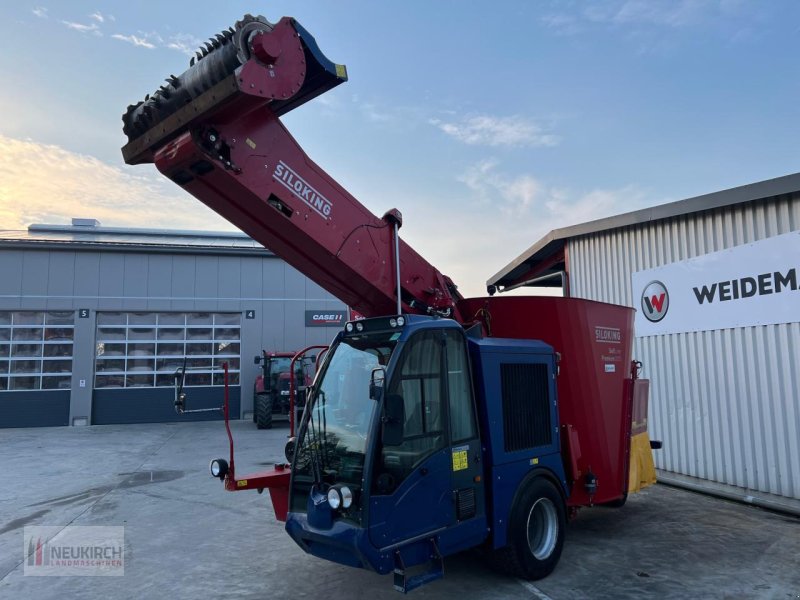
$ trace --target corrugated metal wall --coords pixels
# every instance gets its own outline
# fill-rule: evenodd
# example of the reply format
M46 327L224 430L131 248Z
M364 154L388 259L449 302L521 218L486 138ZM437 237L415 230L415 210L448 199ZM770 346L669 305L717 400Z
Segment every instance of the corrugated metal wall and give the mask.
M636 339L634 355L644 363L644 376L651 379L650 426L652 438L664 440L664 450L654 452L658 469L800 500L800 323L785 324L655 336ZM573 296L638 307L631 296L631 273L800 229L800 194L729 207L577 238L569 241L570 283Z

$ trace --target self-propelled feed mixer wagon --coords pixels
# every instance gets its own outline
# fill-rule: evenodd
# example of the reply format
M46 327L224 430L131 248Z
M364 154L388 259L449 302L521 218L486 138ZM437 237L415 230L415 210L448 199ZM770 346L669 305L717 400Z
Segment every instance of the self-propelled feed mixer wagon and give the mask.
M378 219L306 155L278 118L348 79L345 67L326 59L312 36L292 17L273 22L248 15L233 27L211 38L182 75L169 77L159 90L129 108L122 119L129 141L121 151L127 164L154 163L160 172L367 318L347 323L320 360L295 441L287 446L286 465L238 478L232 461L213 461L212 470L230 490L269 489L276 516L301 549L320 558L393 575L396 588L405 591L443 575L443 557L477 546L520 577L535 579L548 575L559 561L567 521L582 506L623 504L628 493L654 481L651 447L646 430L647 381L639 379L632 359L633 309L573 298L511 297L462 298L455 284L398 237L403 216L394 208Z

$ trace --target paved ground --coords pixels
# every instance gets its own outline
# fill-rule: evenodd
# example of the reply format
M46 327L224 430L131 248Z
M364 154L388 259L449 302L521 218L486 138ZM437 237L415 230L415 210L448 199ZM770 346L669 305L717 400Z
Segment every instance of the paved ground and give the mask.
M0 453L6 476L0 486L0 598L51 598L80 597L102 599L156 597L185 598L243 597L248 598L398 598L391 585L391 578L342 567L306 555L288 538L273 517L267 497L251 492L229 494L207 474L208 458L226 455L227 441L221 423L179 424L0 430ZM548 578L533 585L498 575L485 566L479 553L468 553L445 560L446 578L411 593L418 598L570 598L800 598L800 523L798 519L658 485L630 499L624 509L586 509L570 526L559 568ZM23 577L23 525L63 525L125 525L126 558L125 577ZM240 469L257 468L281 458L286 428L260 432L248 421L233 425L238 440Z

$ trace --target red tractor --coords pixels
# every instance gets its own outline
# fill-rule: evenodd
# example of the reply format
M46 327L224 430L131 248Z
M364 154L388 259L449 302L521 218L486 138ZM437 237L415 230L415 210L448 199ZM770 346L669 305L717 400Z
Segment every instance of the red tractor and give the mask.
M254 386L253 420L259 429L271 429L273 419L289 420L291 402L290 367L294 352L273 352L263 351L261 356L255 356L255 363L262 365L262 373L256 379ZM304 406L305 390L306 386L310 384L313 366L313 359L309 357L296 361L295 366L295 382L294 405L296 413L295 422L297 422Z

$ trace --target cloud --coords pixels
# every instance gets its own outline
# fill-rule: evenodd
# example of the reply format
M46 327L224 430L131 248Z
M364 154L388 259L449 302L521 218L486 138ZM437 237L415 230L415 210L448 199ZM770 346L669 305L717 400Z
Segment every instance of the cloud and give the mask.
M78 31L82 33L88 33L90 32L96 35L102 35L99 30L97 23L85 24L75 22L67 21L62 21L63 24L69 28Z
M32 9L32 13L37 17L39 18L46 19L48 18L48 9L45 7L36 7Z
M457 140L470 145L505 146L519 147L528 146L556 146L561 138L545 131L542 126L528 119L518 116L500 117L488 115L474 115L465 117L456 121L446 122L439 119L429 119L429 123Z
M71 152L61 147L8 137L0 134L0 222L4 229L23 229L32 223L68 223L71 217L82 216L94 218L109 226L151 227L157 222L168 222L170 228L233 230L232 226L156 172L154 167L147 165L131 168L121 168L107 164L94 157Z
M163 43L165 48L177 51L188 56L194 56L196 51L202 43L202 40L190 34L178 33L179 34L174 34Z
M143 47L149 49L153 49L157 46L151 42L146 39L146 37L138 37L132 34L127 36L120 34L113 34L111 37L118 40L124 41L139 47Z
M90 14L89 17L95 20L100 23L103 23L105 20L104 16L98 11L97 12Z

